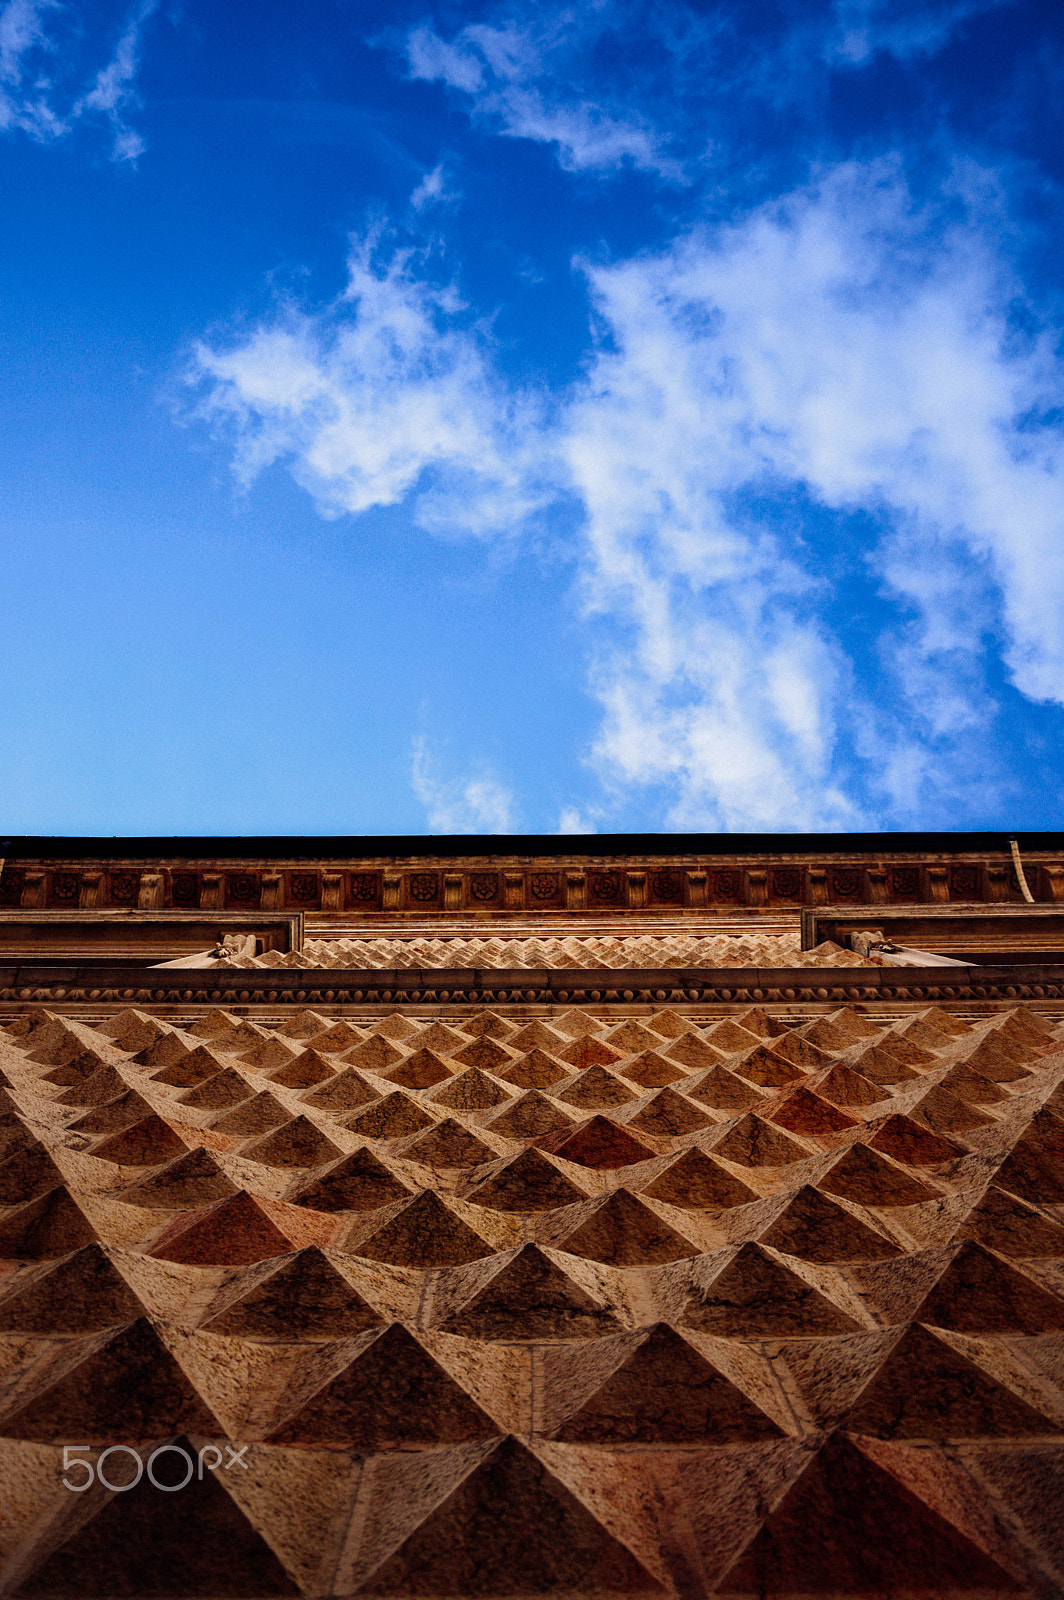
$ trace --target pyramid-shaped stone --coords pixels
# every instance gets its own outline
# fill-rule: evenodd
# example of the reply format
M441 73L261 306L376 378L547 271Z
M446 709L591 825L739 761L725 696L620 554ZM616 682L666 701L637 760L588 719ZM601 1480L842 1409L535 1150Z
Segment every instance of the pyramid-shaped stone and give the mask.
M1064 1299L1055 1296L1009 1262L971 1241L962 1245L915 1313L920 1321L963 1333L1041 1334L1064 1329Z
M912 1066L900 1059L898 1054L884 1043L876 1042L853 1053L848 1059L852 1069L873 1083L888 1087L918 1079L920 1075Z
M299 1053L296 1048L275 1035L258 1040L251 1048L241 1053L241 1064L261 1072L271 1071L271 1074L291 1064ZM316 1061L323 1061L321 1055L315 1051L308 1052Z
M442 1323L443 1330L471 1338L527 1341L594 1338L617 1329L618 1321L605 1302L574 1281L535 1244L526 1244L514 1253L498 1258L502 1263L481 1287Z
M467 1112L487 1109L510 1102L513 1097L512 1092L506 1089L496 1080L475 1067L471 1067L434 1089L429 1096L433 1104Z
M432 1049L421 1047L393 1065L381 1068L380 1076L409 1089L424 1089L452 1077L452 1070Z
M558 1441L614 1446L641 1443L693 1443L734 1444L779 1437L781 1430L697 1349L667 1324L659 1323L639 1334L601 1341L594 1346L590 1368L597 1378L608 1359L618 1363L590 1394L570 1410L584 1384L580 1358L559 1365L553 1386L562 1393L549 1397L566 1410L565 1420L550 1431Z
M216 1075L225 1065L219 1054L205 1045L201 1045L152 1075L152 1081L170 1087L192 1087Z
M36 1142L16 1152L0 1163L0 1205L18 1204L42 1195L64 1182L63 1174L54 1162L43 1144Z
M723 1066L714 1066L695 1077L690 1078L684 1083L683 1090L686 1097L714 1109L733 1115L748 1109L764 1100L762 1093Z
M0 1330L41 1334L88 1333L134 1320L142 1315L144 1308L99 1243L87 1245L26 1279L19 1277L0 1300Z
M909 1103L908 1114L914 1121L935 1132L945 1135L952 1133L963 1134L972 1129L994 1125L995 1119L951 1092L942 1085L931 1086L918 1100Z
M126 1188L121 1198L128 1203L150 1208L155 1207L175 1210L206 1205L237 1193L237 1188L208 1150L197 1148L171 1161L160 1169Z
M180 1217L153 1242L149 1254L160 1259L194 1265L242 1265L290 1252L293 1243L281 1230L260 1202L243 1191L203 1211Z
M701 1111L690 1099L670 1088L662 1088L642 1108L629 1119L627 1126L657 1137L668 1138L681 1136L714 1125L714 1120Z
M64 1529L68 1537L55 1549L49 1540L46 1555L19 1588L20 1595L37 1597L76 1596L91 1600L167 1598L171 1600L208 1600L223 1595L232 1600L272 1600L276 1597L297 1597L301 1592L260 1532L226 1491L224 1472L206 1472L199 1478L195 1472L181 1492L160 1492L144 1474L136 1486L104 1498L92 1519L71 1518ZM178 1483L188 1470L179 1454L158 1457L153 1470L158 1481ZM172 1443L195 1464L199 1445L181 1434ZM124 1457L106 1464L117 1481Z
M842 1107L862 1107L876 1104L888 1098L888 1091L880 1085L875 1084L842 1062L838 1062L811 1080L807 1086L822 1098Z
M767 1119L790 1132L806 1137L824 1138L858 1125L858 1120L800 1084L784 1096L778 1105L766 1114Z
M842 1435L835 1435L820 1449L716 1587L722 1595L966 1596L1007 1594L1018 1590L1014 1578L961 1530Z
M927 1129L903 1114L894 1114L879 1123L868 1142L872 1148L910 1166L936 1165L956 1158L964 1154L964 1147Z
M620 1062L618 1070L627 1080L648 1089L665 1086L682 1082L689 1077L689 1073L677 1064L669 1062L656 1048L649 1048Z
M400 1012L392 1012L379 1022L375 1023L370 1032L371 1037L381 1037L403 1041L408 1039L418 1031L417 1024Z
M564 1035L566 1038L577 1039L603 1031L603 1024L600 1019L578 1009L571 1009L559 1015L550 1017L550 1025L552 1030Z
M509 1037L508 1042L512 1050L527 1052L538 1049L555 1056L569 1041L568 1035L556 1031L546 1023L537 1020L523 1026Z
M402 1266L425 1269L456 1266L491 1254L491 1247L453 1212L431 1191L425 1190L409 1200L397 1202L372 1218L359 1222L343 1241L343 1248L353 1254Z
M183 1058L196 1047L194 1038L190 1043L183 1032L166 1031L154 1039L151 1044L133 1056L133 1061L139 1066L152 1071L157 1070Z
M536 1045L523 1054L516 1057L506 1065L500 1065L493 1074L520 1088L546 1088L571 1075L569 1064L560 1062L557 1058Z
M383 1320L318 1248L310 1246L280 1261L249 1267L227 1291L225 1307L211 1312L203 1325L212 1332L257 1340L290 1342L295 1339L339 1339L381 1325Z
M523 1595L553 1593L565 1596L659 1594L663 1587L641 1564L533 1454L515 1440L507 1438L469 1475L376 1570L363 1587L364 1593L406 1595Z
M961 1058L970 1069L998 1084L1015 1084L1030 1076L1027 1063L1032 1059L1032 1052L998 1033L990 1032L971 1048L964 1048Z
M408 1036L405 1041L407 1047L411 1052L425 1047L443 1056L449 1056L469 1042L469 1038L466 1034L458 1032L441 1022L435 1022L418 1030Z
M64 1185L59 1185L39 1197L9 1210L0 1217L0 1258L42 1260L65 1255L72 1251L97 1240L97 1232Z
M403 1156L432 1166L459 1168L475 1167L491 1159L495 1152L456 1119L449 1117L406 1141L402 1148Z
M338 1146L331 1140L306 1116L299 1115L241 1148L241 1157L274 1167L308 1168L323 1165L339 1158L342 1153Z
M74 1119L68 1126L73 1131L89 1136L111 1134L129 1127L151 1113L151 1105L134 1089L126 1089L122 1094Z
M344 1061L364 1070L372 1071L379 1074L388 1067L404 1059L406 1052L398 1048L387 1038L378 1033L356 1045L343 1056Z
M636 1099L636 1093L615 1074L600 1066L592 1066L553 1091L557 1098L582 1110L593 1110L616 1107Z
M347 1126L362 1138L387 1139L403 1137L430 1126L433 1120L425 1111L402 1090L397 1089L348 1118Z
M605 1066L613 1064L622 1059L625 1052L605 1044L602 1039L592 1036L586 1036L574 1040L561 1051L559 1058L582 1072L593 1066Z
M934 1331L913 1323L904 1333L860 1395L846 1419L849 1430L883 1439L910 1439L1017 1438L1058 1434L1060 1426Z
M647 1020L646 1026L663 1039L675 1039L687 1032L694 1031L694 1026L689 1019L670 1009L666 1009L656 1013Z
M558 1208L586 1199L586 1193L574 1183L535 1148L529 1148L502 1164L473 1190L469 1197L471 1202L505 1212L533 1212Z
M959 1231L959 1237L973 1240L987 1249L1014 1259L1049 1257L1064 1259L1064 1226L992 1183L981 1200L971 1211Z
M483 1010L472 1018L462 1020L462 1032L474 1038L488 1037L507 1040L516 1032L516 1024L491 1011Z
M605 1042L626 1056L655 1047L660 1043L660 1037L631 1017L604 1035Z
M294 1089L307 1089L329 1081L336 1075L337 1069L331 1059L311 1048L307 1048L284 1062L275 1066L268 1074L270 1081L282 1087Z
M410 1196L411 1192L399 1178L366 1147L362 1147L318 1175L292 1198L297 1205L326 1213L375 1210Z
M724 1060L727 1053L723 1048L716 1049L697 1034L690 1031L682 1034L661 1052L665 1057L692 1071L706 1069L719 1064Z
M706 1287L695 1293L685 1306L682 1322L703 1332L724 1337L823 1337L860 1331L860 1324L795 1272L784 1266L757 1244L747 1243L725 1262Z
M616 1266L650 1265L679 1260L699 1254L697 1247L677 1230L669 1226L648 1206L625 1189L617 1189L597 1205L591 1215L560 1241L559 1247L567 1252Z
M365 1036L357 1029L344 1022L340 1022L307 1039L306 1046L322 1053L340 1053L361 1045L365 1042Z
M817 1188L865 1206L892 1207L915 1205L941 1198L941 1192L920 1175L864 1144L853 1144L817 1180Z
M543 1138L557 1134L563 1135L573 1130L573 1118L567 1111L535 1089L531 1089L507 1106L502 1108L492 1118L489 1125L494 1132L511 1139Z
M1008 1092L973 1068L969 1062L956 1062L940 1080L940 1085L967 1103L977 1105L990 1105L999 1104L1009 1098Z
M250 1084L234 1068L225 1069L177 1096L181 1104L196 1109L206 1109L223 1111L249 1099L254 1092Z
M754 1048L730 1061L730 1070L745 1080L762 1088L780 1088L801 1079L804 1075L802 1070L764 1044L759 1044Z
M1018 1007L1000 1018L996 1022L996 1030L1015 1040L1026 1042L1038 1048L1047 1048L1055 1043L1055 1035L1054 1028L1046 1019L1030 1008Z
M152 1113L121 1131L105 1137L92 1147L92 1155L97 1158L107 1160L123 1166L152 1166L187 1151L188 1147L173 1129L157 1114Z
M326 1031L329 1025L324 1017L308 1009L301 1009L276 1029L278 1035L287 1038L305 1040Z
M57 1097L56 1104L75 1106L98 1106L111 1100L126 1090L128 1086L119 1072L110 1064L101 1065L86 1078L67 1089Z
M471 1042L454 1051L452 1060L465 1066L494 1073L502 1066L514 1060L516 1054L514 1050L503 1045L489 1036L483 1034Z
M844 1007L821 1017L805 1028L806 1036L822 1047L831 1050L842 1050L862 1039L880 1037L882 1029L879 1025L851 1007Z
M832 1056L830 1052L820 1048L809 1039L793 1029L773 1040L772 1049L774 1053L806 1072L814 1072L822 1069L831 1064Z
M223 1011L219 1008L215 1008L185 1030L195 1038L222 1038L222 1035L233 1034L240 1026L240 1020L227 1011ZM142 1016L142 1013L125 1013L129 1016Z
M604 1116L599 1115L582 1124L576 1130L559 1132L545 1142L545 1147L557 1156L579 1165L598 1170L613 1170L648 1159L654 1152L626 1129Z
M348 1066L318 1086L301 1095L300 1099L307 1104L337 1114L364 1106L381 1097L378 1092L372 1088L355 1068Z
M749 1113L742 1117L721 1136L713 1141L712 1150L714 1155L745 1166L753 1167L786 1165L807 1158L808 1149L759 1116Z
M759 1237L759 1242L781 1252L815 1262L835 1262L890 1258L901 1254L898 1244L815 1188L805 1185L788 1201L784 1210Z
M1034 1204L1064 1204L1064 1120L1044 1108L1038 1112L999 1168L995 1180L999 1186Z
M702 1036L713 1047L727 1054L749 1051L758 1041L758 1035L745 1028L732 1018L726 1018L705 1030Z
M224 1434L223 1428L145 1317L117 1329L65 1345L53 1365L38 1375L38 1389L0 1420L4 1437L45 1442L68 1442L72 1435L88 1444L127 1443L161 1438L184 1429L216 1437Z
M213 1120L212 1127L219 1132L236 1137L250 1137L263 1134L282 1125L290 1119L290 1112L270 1091L262 1091L236 1105Z
M318 1447L341 1447L361 1452L453 1443L495 1435L499 1430L489 1417L405 1328L393 1323L381 1332L365 1334L353 1360L300 1405L270 1434L269 1443Z
M692 1209L718 1210L744 1204L757 1199L756 1193L733 1174L696 1148L690 1148L672 1161L668 1167L643 1188L642 1193L671 1205Z

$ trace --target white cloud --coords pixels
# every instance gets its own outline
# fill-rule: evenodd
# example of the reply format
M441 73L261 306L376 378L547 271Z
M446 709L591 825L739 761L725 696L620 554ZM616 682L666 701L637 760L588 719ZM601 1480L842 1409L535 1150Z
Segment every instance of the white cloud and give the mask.
M577 806L569 806L563 808L560 814L556 831L560 835L584 836L595 834L597 830L594 822L587 813L582 812Z
M432 205L441 205L451 203L459 198L458 192L449 187L447 171L443 163L439 163L435 168L425 174L412 193L410 203L415 212L420 212Z
M425 279L426 259L411 250L387 257L370 239L354 246L348 294L320 317L290 310L229 347L198 352L203 412L231 434L242 477L282 458L327 515L413 498L422 526L444 532L513 533L550 494L571 496L579 508L591 687L603 710L591 760L608 793L652 790L668 825L691 828L828 828L951 815L952 796L997 783L988 735L999 709L989 682L1001 664L1027 699L1064 704L1064 440L1059 427L1030 423L1062 402L1051 330L1020 335L1009 318L1020 291L1001 254L1002 215L993 189L966 172L934 207L914 204L896 161L845 165L728 227L695 229L658 254L582 267L602 335L582 381L557 401L551 422L505 384L484 331L471 323L453 291ZM489 780L433 788L423 766L419 780L435 817L502 815L510 803ZM850 639L836 584L851 586L867 617L865 638Z
M497 532L520 523L541 499L522 438L530 431L526 405L500 393L490 368L486 330L473 322L452 285L427 280L428 257L414 250L384 249L379 230L352 242L346 292L320 316L290 306L238 342L218 348L203 344L196 350L191 377L203 386L200 413L233 441L239 476L247 483L264 467L283 458L326 516L361 512L372 506L393 505L415 490L421 497L421 520L434 531Z
M878 52L887 53L900 60L936 53L969 18L1004 4L1006 0L835 0L833 22L825 39L824 55L832 64L840 66L860 66Z
M98 17L86 6L82 16L56 0L8 0L0 9L0 130L18 130L42 142L66 136L82 118L103 117L111 127L113 159L135 161L145 148L143 138L128 125L127 112L139 103L134 87L144 26L158 8L159 0L144 0L126 20L110 59L93 73L92 87L78 94L72 86L81 71L90 21L99 35Z
M131 17L117 44L113 57L97 75L93 88L75 104L71 115L77 117L94 111L109 119L113 132L113 155L115 159L136 160L146 148L142 137L127 125L125 114L129 107L139 103L132 86L138 71L142 29L158 8L159 0L144 0Z
M598 37L626 24L618 10L599 4L534 11L517 21L512 15L497 24L470 24L447 42L426 22L412 29L405 50L412 78L441 82L470 100L470 110L504 135L553 145L563 170L608 173L628 165L677 183L685 180L682 164L668 152L668 139L613 86L602 84L596 94L589 84L574 95L572 85L584 75Z
M877 724L879 758L886 768L888 724L828 627L815 547L750 524L735 497L758 484L799 491L834 513L866 509L886 519L888 538L850 555L850 571L877 570L899 619L882 618L887 665L907 710L893 742L932 751L990 714L980 659L988 627L1005 632L1004 658L1016 686L1030 699L1064 702L1064 572L1057 557L1064 529L1064 442L1058 429L1026 432L1018 419L1061 393L1048 339L1019 340L1006 315L1017 289L971 210L962 225L913 206L895 163L840 167L821 182L718 232L695 232L659 256L586 270L608 339L570 416L565 448L588 517L588 608L630 628L628 649L603 656L596 680L606 719L595 751L606 776L670 786L677 825L840 827L860 820L853 796L875 797L877 783L848 773L849 799L839 792L841 728L854 714Z
M434 762L424 738L414 741L412 765L412 782L415 795L426 808L430 831L435 834L506 834L515 831L513 819L514 795L486 769L454 779L442 780L437 777Z

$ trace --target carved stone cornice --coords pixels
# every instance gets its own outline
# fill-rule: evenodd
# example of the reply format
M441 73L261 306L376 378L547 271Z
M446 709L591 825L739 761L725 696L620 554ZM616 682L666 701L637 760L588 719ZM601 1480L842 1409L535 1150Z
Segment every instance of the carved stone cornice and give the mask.
M25 910L132 909L244 913L287 910L330 921L354 917L396 921L429 915L503 921L512 916L692 915L740 909L756 912L797 911L801 906L920 905L1024 903L1007 851L913 852L880 847L876 852L833 852L825 839L819 851L716 852L708 840L705 852L528 855L352 856L342 860L251 857L101 859L8 857L0 877L0 907ZM1038 901L1060 903L1064 897L1064 849L1024 852L1027 874Z
M353 1005L366 1009L412 1006L497 1004L567 1006L610 1004L714 1004L774 1002L911 1003L1064 1001L1064 965L952 968L934 967L545 970L513 969L306 969L131 969L111 965L28 963L0 966L0 1001L58 1006L75 1003L140 1005L208 1005L226 1007Z

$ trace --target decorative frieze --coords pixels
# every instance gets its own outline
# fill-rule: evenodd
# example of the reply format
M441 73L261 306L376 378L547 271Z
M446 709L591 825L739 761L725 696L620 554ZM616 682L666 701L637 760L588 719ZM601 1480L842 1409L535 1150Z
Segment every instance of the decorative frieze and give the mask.
M1023 899L1004 851L997 857L892 861L741 858L657 863L653 860L596 858L557 863L480 865L471 861L307 866L280 861L141 864L5 863L0 883L0 905L34 908L225 910L296 909L334 913L430 912L450 914L474 911L499 914L522 910L604 914L741 909L793 910L803 905L1002 903ZM1064 861L1032 859L1028 852L1029 879L1038 899L1048 903L1064 901Z

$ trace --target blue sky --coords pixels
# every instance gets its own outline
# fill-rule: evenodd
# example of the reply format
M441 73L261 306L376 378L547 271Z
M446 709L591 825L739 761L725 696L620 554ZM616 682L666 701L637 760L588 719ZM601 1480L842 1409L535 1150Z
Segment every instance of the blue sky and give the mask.
M0 795L9 832L383 833L1059 827L1064 790L1064 14L1055 0L835 0L831 3L368 4L356 0L146 1L0 0L0 532L4 553L0 639Z

